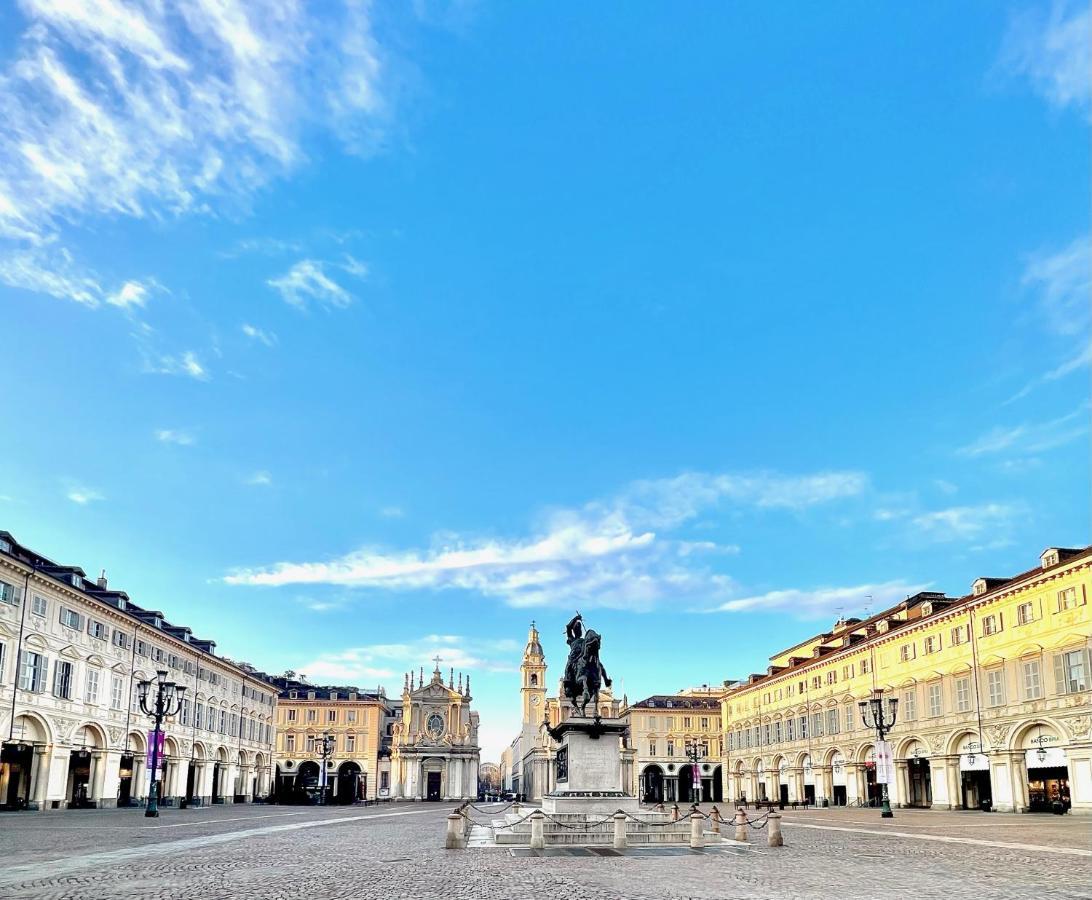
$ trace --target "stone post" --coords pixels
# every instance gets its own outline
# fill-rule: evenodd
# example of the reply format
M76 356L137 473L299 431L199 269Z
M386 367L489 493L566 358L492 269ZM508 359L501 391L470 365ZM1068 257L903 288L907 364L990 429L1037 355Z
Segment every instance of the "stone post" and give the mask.
M736 813L735 820L735 840L739 842L747 842L747 819L745 809L739 808Z
M626 823L626 815L620 811L613 814L613 847L617 850L625 849L627 846Z
M781 815L777 812L771 812L768 817L768 846L773 847L779 847L783 846L783 841L781 829Z
M531 826L531 834L530 845L531 849L544 849L544 830L543 825L545 816L541 811L537 810L530 816Z
M680 817L679 807L677 803L675 803L672 808L671 815L671 822L677 822Z
M445 840L445 849L462 849L464 846L461 833L461 824L463 820L463 816L453 813L447 817L447 828Z
M690 818L690 826L691 830L690 837L690 845L691 849L701 849L704 845L702 819L701 815L696 811L691 813Z
M720 827L721 819L720 813L718 807L714 805L711 811L710 817L712 822L711 829L714 834L720 835L721 831Z

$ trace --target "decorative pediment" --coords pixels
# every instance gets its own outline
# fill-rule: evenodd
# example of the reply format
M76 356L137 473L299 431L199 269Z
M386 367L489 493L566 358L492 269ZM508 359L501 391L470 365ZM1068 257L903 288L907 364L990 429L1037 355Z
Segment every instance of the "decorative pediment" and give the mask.
M95 654L92 654L87 657L87 662L89 665L100 666L100 667L105 665L105 661L102 657Z
M78 649L72 645L68 645L62 649L59 653L60 656L70 659L80 659L81 655Z

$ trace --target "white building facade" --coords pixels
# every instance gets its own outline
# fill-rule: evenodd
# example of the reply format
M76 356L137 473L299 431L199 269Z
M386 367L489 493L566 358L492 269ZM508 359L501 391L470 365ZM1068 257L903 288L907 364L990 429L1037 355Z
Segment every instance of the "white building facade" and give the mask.
M479 714L471 710L470 679L467 675L464 688L461 672L456 686L454 672L450 672L448 684L444 684L438 661L429 682L425 684L423 668L417 680L410 672L405 678L400 719L393 726L390 767L392 799L441 801L445 800L472 800L478 797L478 771L480 763L480 748L478 744Z
M137 607L124 592L109 589L104 575L92 582L79 567L59 565L19 544L9 532L0 535L0 807L31 810L144 805L149 789L148 748L152 722L139 708L138 684L165 672L165 679L187 688L179 713L163 724L162 760L157 772L161 805L246 802L266 796L270 791L275 691L251 667L215 656L215 642L194 638L190 629L167 622L162 613Z

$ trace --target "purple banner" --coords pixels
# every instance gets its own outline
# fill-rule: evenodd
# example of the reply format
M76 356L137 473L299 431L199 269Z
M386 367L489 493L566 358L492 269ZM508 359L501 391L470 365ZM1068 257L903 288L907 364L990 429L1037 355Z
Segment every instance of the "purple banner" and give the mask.
M164 745L165 733L161 731L160 732L150 731L147 733L148 747L146 765L150 770L153 765L153 749L156 749L158 754L158 768L163 768L164 764ZM155 748L155 742L158 738L158 747Z

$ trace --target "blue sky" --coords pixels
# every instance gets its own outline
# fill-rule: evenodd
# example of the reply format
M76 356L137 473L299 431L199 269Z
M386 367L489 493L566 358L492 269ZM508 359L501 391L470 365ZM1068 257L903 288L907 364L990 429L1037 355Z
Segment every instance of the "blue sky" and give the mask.
M547 4L325 4L196 2L169 16L150 4L103 0L104 13L25 0L0 9L0 304L7 393L0 446L0 525L43 553L84 567L219 644L225 655L326 680L400 688L403 672L439 655L471 673L490 759L518 728L516 668L530 618L540 622L553 675L559 674L565 621L578 607L605 636L604 662L632 698L762 670L768 655L848 615L879 608L923 587L962 594L976 576L1012 574L1032 566L1043 547L1089 542L1088 6L1073 4L886 4L677 6L649 3L586 10Z

